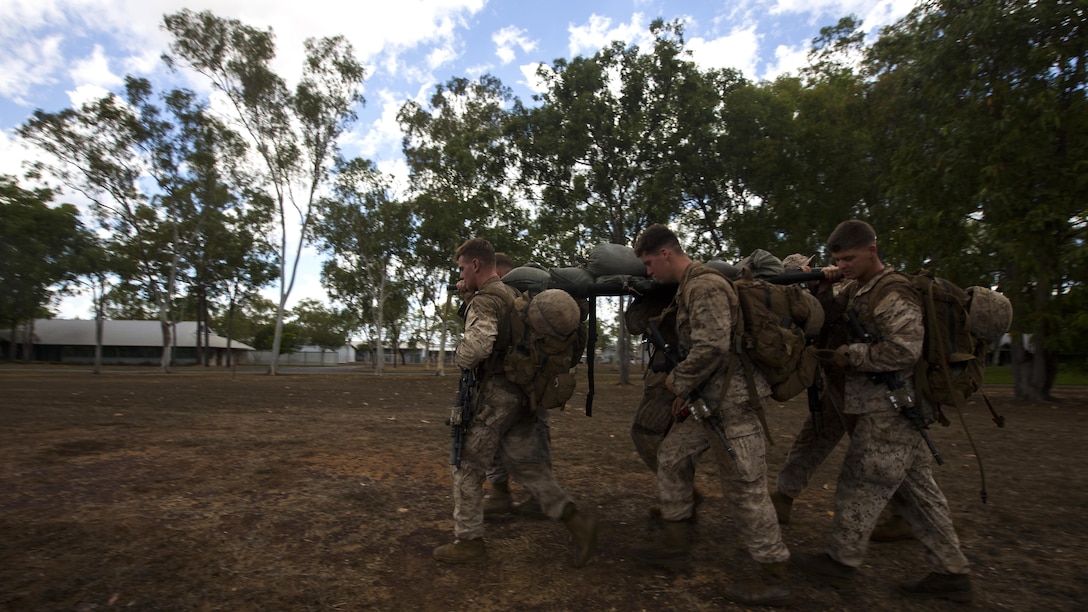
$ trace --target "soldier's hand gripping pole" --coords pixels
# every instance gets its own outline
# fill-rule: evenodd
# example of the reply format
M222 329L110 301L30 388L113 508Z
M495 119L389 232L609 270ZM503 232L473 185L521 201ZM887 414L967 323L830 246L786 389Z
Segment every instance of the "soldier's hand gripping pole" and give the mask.
M943 459L928 435L928 427L914 401L896 372L879 372L878 374L888 388L888 400L897 411L912 424L922 437L938 465L943 465ZM856 311L849 309L844 315L851 332L867 344L872 344L876 342L875 338L866 331L858 319Z

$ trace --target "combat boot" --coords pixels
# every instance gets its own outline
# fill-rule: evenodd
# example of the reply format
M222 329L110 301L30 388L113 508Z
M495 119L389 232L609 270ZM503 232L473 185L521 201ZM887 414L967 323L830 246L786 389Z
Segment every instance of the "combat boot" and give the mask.
M758 576L750 580L734 583L723 595L728 599L739 604L755 606L787 606L792 603L792 594L788 584L788 563L784 562L760 564Z
M931 573L919 581L903 583L899 587L900 595L915 599L932 599L939 598L961 603L971 603L973 599L973 592L969 574L953 574Z
M458 540L434 549L433 554L434 559L445 563L461 565L466 564L475 564L484 562L488 559L486 548L482 538L466 540Z
M573 503L568 503L564 509L561 518L571 534L574 553L574 567L582 567L594 553L597 545L598 527L596 519L592 516L578 510Z
M513 513L514 506L508 483L492 483L491 492L483 499L483 509L485 517Z
M632 557L637 561L653 566L679 572L685 571L690 567L691 559L691 543L692 519L678 521L663 521L661 534L655 541L645 546L637 547L631 550Z
M792 556L791 561L794 565L807 574L818 579L832 587L843 590L853 589L853 580L857 570L852 567L841 564L826 553L816 554L797 553Z
M874 529L870 536L870 540L874 542L886 543L913 539L913 535L909 524L903 517L896 515L890 515L889 519L878 524Z
M783 493L776 491L770 495L777 517L778 523L784 525L789 524L792 507L793 498Z

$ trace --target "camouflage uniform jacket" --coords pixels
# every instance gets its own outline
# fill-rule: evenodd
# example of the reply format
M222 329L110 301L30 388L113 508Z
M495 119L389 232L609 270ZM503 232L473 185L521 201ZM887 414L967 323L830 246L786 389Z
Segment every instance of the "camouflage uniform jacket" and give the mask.
M716 271L705 268L696 260L685 271L673 305L676 309L676 324L680 345L687 353L685 359L671 371L667 380L679 397L689 397L692 391L697 391L710 408L720 410L726 435L731 438L760 432L759 418L749 403L749 393L742 367L738 364L729 381L727 375L736 323L740 314L738 298L730 283ZM753 371L758 398L769 397L771 390L761 372Z
M456 349L455 362L461 369L474 369L482 366L481 379L497 373L502 373L501 362L506 346L509 342L509 325L507 320L516 295L516 290L506 285L496 276L486 281L468 303L463 339Z
M870 345L853 338L847 344L847 356L853 368L846 373L844 412L852 415L894 410L887 397L888 389L886 384L869 376L870 372L897 372L912 397L916 397L913 386L913 368L921 356L924 337L923 314L919 299L906 280L889 266L860 288L855 280L848 281L833 299L840 303L825 305L829 309L854 309L863 327L877 341Z

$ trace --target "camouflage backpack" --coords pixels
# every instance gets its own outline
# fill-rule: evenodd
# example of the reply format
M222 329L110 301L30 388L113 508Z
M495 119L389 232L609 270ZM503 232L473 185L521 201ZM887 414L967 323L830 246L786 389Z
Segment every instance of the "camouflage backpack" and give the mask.
M746 273L732 283L740 304L742 320L739 336L744 353L754 366L761 371L771 386L774 399L784 402L805 390L813 384L816 378L818 362L814 348L807 346L806 329L819 329L823 318L819 303L813 298L807 300L800 285L780 285L753 278Z
M800 285L778 285L755 277L745 268L737 279L730 279L713 261L692 271L692 276L708 273L717 273L728 281L736 293L740 314L736 319L736 327L732 344L747 374L752 366L762 372L772 389L772 396L778 401L786 401L812 385L816 378L818 362L814 349L807 346L806 329L819 330L823 320L822 310L814 298L806 298ZM754 379L748 376L750 400L755 400Z
M569 293L559 289L548 289L534 295L524 290L514 301L509 317L510 341L503 359L503 370L507 379L518 385L526 392L533 410L563 407L573 394L576 383L573 369L579 362L587 342L586 313Z
M922 394L934 410L933 418L946 427L950 422L941 410L942 406L964 407L966 400L981 389L985 365L985 357L990 345L1011 326L1012 310L1009 300L1001 294L982 287L970 287L966 290L928 270L921 270L913 274L894 272L885 278L904 278L918 297L923 310L923 324L925 332L922 355L914 369L915 392ZM996 414L987 398L985 399L999 427L1004 425L1004 418ZM874 292L892 284L882 280Z

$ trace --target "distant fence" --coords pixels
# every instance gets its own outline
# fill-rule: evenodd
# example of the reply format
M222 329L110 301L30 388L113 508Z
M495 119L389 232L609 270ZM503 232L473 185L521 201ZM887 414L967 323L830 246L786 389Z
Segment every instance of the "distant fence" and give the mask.
M344 363L337 351L326 350L324 351L307 351L281 354L277 361L277 365L282 366L336 366ZM250 351L246 356L246 363L257 365L269 365L272 360L272 351L258 351Z

